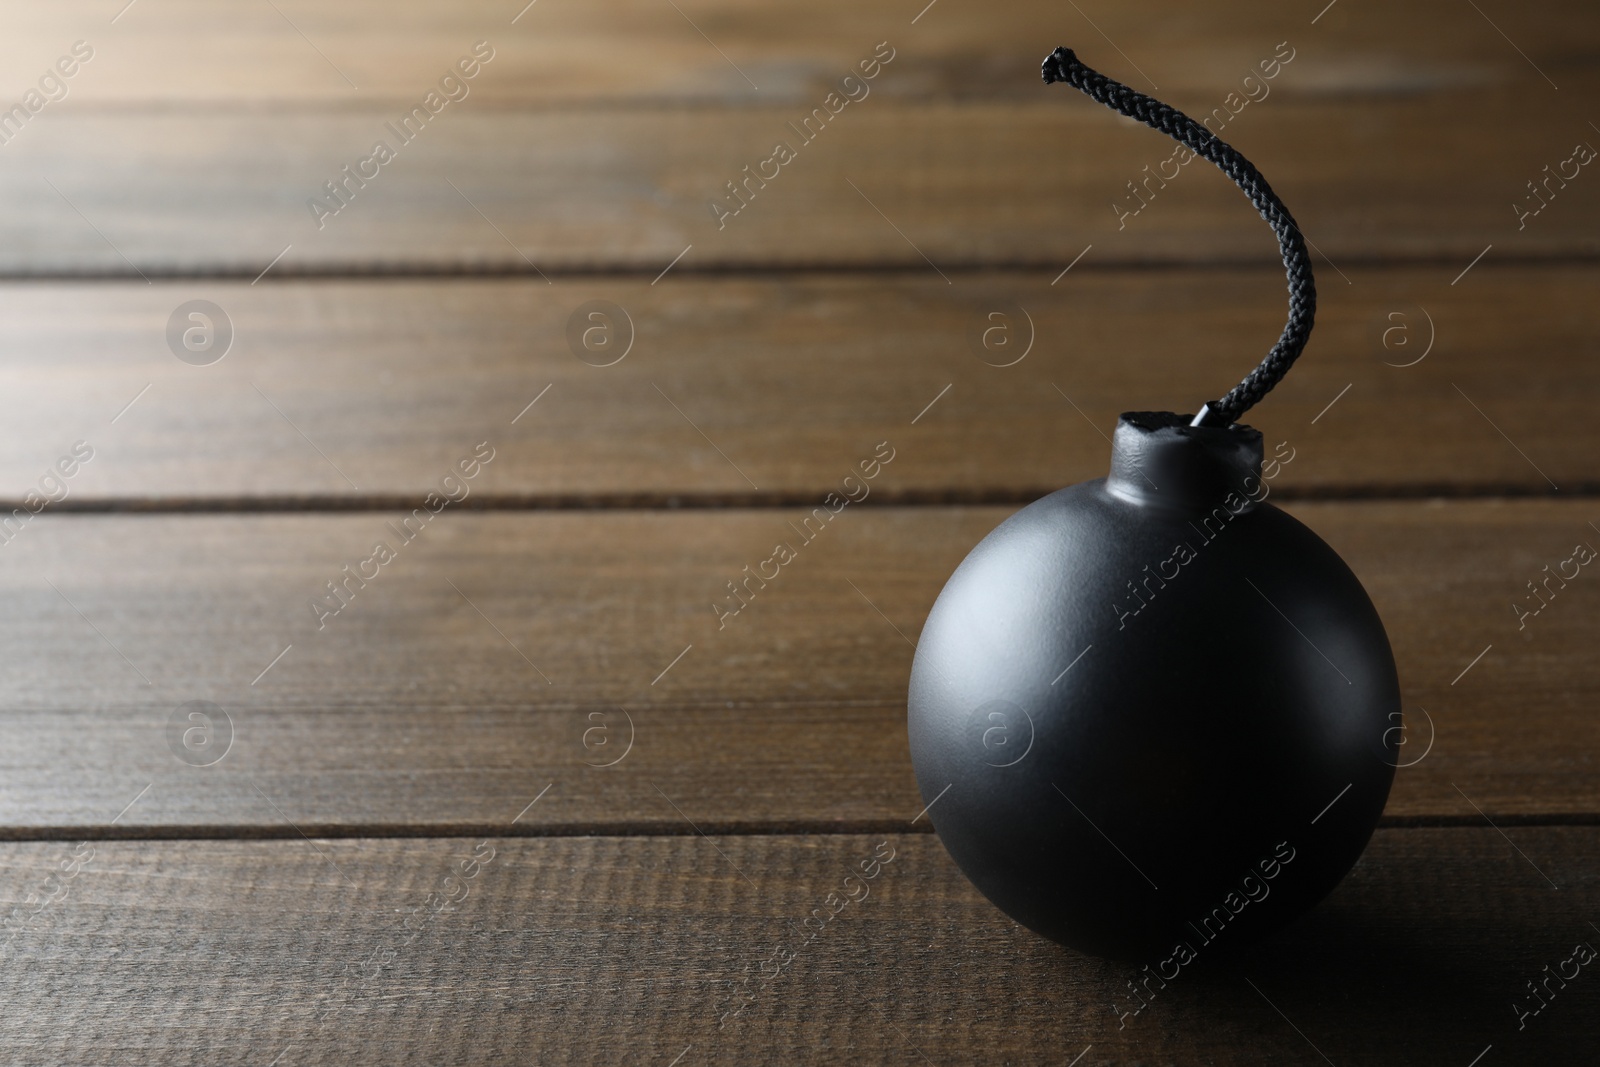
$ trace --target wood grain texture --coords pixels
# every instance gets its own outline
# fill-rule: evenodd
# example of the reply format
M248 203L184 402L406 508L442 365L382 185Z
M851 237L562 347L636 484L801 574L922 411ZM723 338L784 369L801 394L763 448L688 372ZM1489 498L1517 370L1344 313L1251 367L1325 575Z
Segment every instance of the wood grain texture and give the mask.
M1598 936L1590 922L1600 901L1600 828L1544 828L1515 830L1515 848L1492 829L1381 830L1351 875L1318 910L1274 941L1239 952L1218 940L1128 1018L1138 967L1083 958L1020 929L980 897L928 835L291 841L8 844L0 848L0 877L11 900L59 894L21 922L5 947L0 1044L13 1062L264 1064L443 1062L627 1064L794 1062L1066 1064L1241 1062L1409 1064L1466 1063L1492 1044L1494 1063L1587 1064L1600 1033L1600 988L1585 969L1519 1030L1513 1003L1530 1001L1525 985ZM812 940L801 925L883 841L895 857ZM75 877L51 883L50 869L77 856ZM768 962L781 947L795 958L774 975ZM744 1011L717 1025L746 996Z
M514 815L547 785L551 792L518 824L536 832L682 830L684 816L712 829L868 827L909 818L921 807L905 747L904 696L914 641L931 603L954 566L1009 508L847 509L807 545L791 527L800 510L439 515L412 544L400 544L382 513L343 516L41 517L4 547L0 581L13 609L0 624L8 664L0 679L0 823L11 836L111 833L471 833ZM1290 509L1343 555L1371 594L1395 646L1410 734L1387 814L1391 820L1585 820L1599 809L1595 589L1580 575L1535 616L1520 620L1512 605L1579 543L1600 544L1592 502L1295 504ZM220 705L232 721L232 749L213 767L188 766L174 749L195 699ZM713 603L779 540L799 543L799 557L721 629ZM310 601L383 539L399 554L320 628ZM127 797L150 785L151 796L111 826Z
M77 106L314 106L320 109L419 98L473 41L489 40L497 56L472 90L485 105L694 100L730 105L818 99L876 43L887 38L906 52L907 77L884 91L908 98L1024 98L1037 91L1039 59L1057 44L1076 45L1111 74L1147 90L1153 78L1166 92L1226 90L1287 39L1304 52L1302 92L1336 95L1401 95L1478 84L1548 88L1539 70L1561 85L1600 56L1600 21L1578 0L1524 5L1513 12L1486 8L1517 43L1511 47L1490 22L1445 0L1398 4L1378 15L1346 3L1318 16L1321 5L1232 0L1204 4L1082 5L1076 10L1033 0L993 8L912 2L867 6L842 2L688 0L674 7L649 0L615 0L579 5L473 0L441 4L360 0L329 6L301 0L222 7L200 0L129 4L82 0L40 5L13 0L0 6L0 88L16 98L77 38L91 42L96 55L70 85Z
M1599 544L1593 291L1600 206L1588 170L1529 189L1600 133L1585 105L1600 87L1600 16L1578 0L1303 4L853 4L832 0L481 0L219 5L193 0L0 3L0 391L0 502L64 498L0 534L0 1060L9 1063L968 1063L1580 1064L1594 1060L1600 1003L1587 970L1533 1016L1528 984L1600 934L1597 606L1586 576L1528 591L1580 543ZM903 720L912 645L940 585L960 558L1021 499L1104 472L1114 415L1128 407L1192 408L1233 383L1275 338L1283 291L1268 235L1225 179L1193 167L1133 190L1172 147L1036 75L1054 44L1201 117L1226 103L1260 61L1294 48L1269 91L1218 130L1267 172L1317 248L1323 324L1305 362L1252 420L1295 455L1273 488L1365 581L1396 645L1406 709L1405 758L1381 828L1352 875L1308 918L1263 947L1203 953L1134 1017L1129 968L1041 943L983 901L920 821ZM867 501L846 511L723 627L712 605L882 440L896 448ZM169 315L194 298L220 303L236 331L220 364L187 366L168 348ZM623 305L635 335L622 363L585 366L566 338L574 309L596 299ZM413 141L387 131L480 39L495 56ZM791 130L881 40L895 59L813 142ZM480 445L494 457L414 541L392 526ZM883 841L896 860L814 940L801 925ZM319 225L309 201L382 138L398 153ZM728 186L782 140L797 152L734 216ZM77 40L94 56L30 118L25 95ZM382 539L395 557L317 605ZM980 343L996 312L1027 358ZM93 460L52 474L77 441Z
M1091 243L1091 263L1275 263L1274 243L1249 204L1225 178L1194 163L1138 197L1127 186L1173 154L1172 142L1057 88L1055 96L1026 103L901 103L869 97L839 114L807 144L789 128L810 112L804 107L524 110L442 112L408 145L386 131L396 108L327 114L43 111L6 151L0 197L14 206L0 225L0 271L12 275L225 273L252 280L276 260L276 272L508 271L525 274L619 269L654 276L683 254L677 270L890 266L934 273L969 266L1023 265L1056 274ZM1585 190L1583 172L1534 218L1520 220L1516 203L1537 204L1524 185L1572 157L1575 143L1597 138L1567 92L1531 110L1523 94L1473 86L1452 94L1378 99L1269 97L1220 128L1271 180L1313 242L1335 265L1400 257L1432 261L1446 283L1493 243L1487 262L1596 254L1600 198ZM309 205L342 170L369 156L380 139L398 154L357 189L352 178L339 213L320 218ZM711 210L734 181L772 156L779 141L793 151L732 219ZM1568 82L1573 100L1591 97L1599 84L1593 74ZM1218 101L1177 97L1177 104L1209 109ZM1319 258L1325 283L1337 274Z
M1193 410L1234 383L1275 339L1283 318L1281 278L1274 271L1095 271L1082 265L1053 287L1045 272L935 276L877 274L645 279L308 281L286 283L16 284L0 287L0 390L26 400L0 426L0 498L19 502L76 439L98 450L69 482L63 506L246 506L303 501L345 507L360 499L412 506L479 440L497 447L470 503L530 504L817 501L884 438L898 451L868 502L1020 500L1106 473L1116 415L1127 409ZM1588 400L1600 389L1594 268L1480 266L1457 287L1434 268L1358 269L1326 280L1317 333L1304 360L1247 420L1295 455L1272 482L1278 491L1322 494L1594 491L1600 443ZM215 366L192 367L174 357L163 334L175 309L194 298L214 301L232 322L233 349ZM567 323L590 300L609 300L625 310L611 342L620 353L630 327L632 349L615 366L589 366L569 346Z

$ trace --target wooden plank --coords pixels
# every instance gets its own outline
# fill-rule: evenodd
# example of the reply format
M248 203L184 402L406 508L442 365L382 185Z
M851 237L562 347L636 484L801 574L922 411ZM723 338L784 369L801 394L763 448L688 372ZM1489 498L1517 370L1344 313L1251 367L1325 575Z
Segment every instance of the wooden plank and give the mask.
M1091 244L1088 263L1275 263L1272 238L1236 188L1219 174L1172 164L1137 197L1128 184L1173 155L1171 143L1063 90L1048 94L1029 102L910 105L866 99L805 140L792 130L808 112L796 107L444 111L409 143L388 132L394 108L317 114L151 111L45 113L7 151L0 196L14 207L0 226L0 272L15 275L225 273L251 280L264 271L510 271L524 274L623 269L655 276L683 255L677 270L889 265L933 273L968 266L1023 265L1056 274ZM1336 264L1398 256L1435 262L1445 283L1493 244L1488 263L1528 257L1592 257L1600 247L1600 198L1583 195L1573 145L1597 137L1567 93L1532 110L1522 93L1473 86L1455 93L1362 101L1271 97L1221 128L1272 180L1313 242ZM1565 162L1575 178L1533 217L1520 217L1537 205L1524 184ZM795 155L751 181L743 208L726 186L771 158L780 141ZM1600 85L1593 74L1569 82L1573 100L1587 99ZM380 139L396 158L364 166ZM323 190L336 177L347 183L342 201ZM370 180L340 175L345 166L363 166Z
M151 792L108 832L138 834L477 832L551 787L519 825L541 832L655 832L688 817L708 829L872 827L911 817L921 806L907 756L903 704L914 639L939 588L957 563L1009 508L847 509L807 545L790 526L803 512L441 513L408 545L394 535L391 515L39 517L2 550L0 586L12 607L0 624L8 667L0 676L0 822L8 836L68 835L107 827L130 795ZM1531 618L1512 608L1580 542L1599 545L1589 502L1296 504L1290 509L1343 554L1373 597L1394 644L1411 733L1387 813L1392 821L1590 819L1600 806L1596 595L1580 575ZM778 541L800 543L799 556L720 629L714 602ZM310 602L383 539L397 555L334 616ZM231 722L232 745L183 748L193 700L217 704Z
M1079 268L1055 286L1046 272L956 276L878 275L565 280L553 286L527 280L59 285L0 285L0 390L27 399L0 425L0 497L18 504L77 439L98 450L68 484L63 508L155 501L180 506L367 499L410 507L475 443L489 438L498 450L470 503L817 501L884 438L898 451L867 502L1020 500L1105 473L1116 415L1127 409L1191 410L1235 383L1275 339L1282 320L1282 282L1276 272L1098 271ZM1367 269L1325 279L1318 331L1304 360L1248 420L1295 455L1273 484L1286 493L1549 492L1594 489L1600 442L1586 399L1600 389L1592 267L1479 267L1458 287L1435 268ZM163 333L176 308L198 298L216 303L233 333L232 351L211 367L176 359ZM594 299L623 308L612 342L624 359L568 346L567 325Z
M331 7L301 0L220 9L201 0L122 6L79 0L39 6L14 0L0 6L0 68L12 73L6 91L17 98L78 38L92 44L94 57L68 85L78 107L134 104L328 106L417 100L478 39L492 42L496 57L470 90L481 104L656 100L803 101L818 99L881 39L902 50L907 77L883 90L903 98L1026 98L1036 90L1038 62L1056 44L1076 45L1111 74L1147 90L1152 77L1164 90L1223 94L1288 39L1296 49L1297 92L1366 95L1449 91L1463 84L1524 83L1539 92L1579 74L1600 54L1600 26L1591 7L1574 0L1484 10L1496 19L1463 19L1458 5L1439 0L1394 5L1379 19L1359 8L1242 0L1193 4L1087 5L1066 12L1041 0L1020 0L1001 9L907 2L888 6L778 0L757 6L730 0L688 0L677 7L643 0L533 6L501 0L460 0L448 5L358 0ZM1516 45L1495 33L1503 25Z
M1558 970L1579 943L1594 945L1600 828L1519 828L1512 844L1489 828L1380 831L1350 877L1303 922L1264 946L1227 955L1220 939L1137 1006L1127 983L1145 978L1138 966L1091 960L1047 943L1010 922L978 895L929 835L795 837L361 840L6 844L0 851L6 898L30 902L0 971L7 1008L0 1032L17 1061L98 1064L138 1060L227 1064L450 1062L626 1063L881 1062L1129 1063L1466 1064L1492 1046L1493 1063L1587 1064L1600 1030L1600 985L1551 978L1546 1006L1519 1026L1515 1005L1537 1006L1525 984ZM802 919L833 912L829 899L861 861L894 855L812 939ZM76 870L62 882L48 875L62 861Z

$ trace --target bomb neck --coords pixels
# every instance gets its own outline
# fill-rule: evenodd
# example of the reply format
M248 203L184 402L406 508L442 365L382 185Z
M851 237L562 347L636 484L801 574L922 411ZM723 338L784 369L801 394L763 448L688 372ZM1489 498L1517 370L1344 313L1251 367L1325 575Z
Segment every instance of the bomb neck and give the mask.
M1193 417L1166 412L1128 412L1121 416L1113 437L1111 468L1105 484L1108 491L1125 500L1142 505L1186 511L1207 509L1235 495L1243 501L1238 511L1251 510L1264 495L1262 482L1263 440L1259 430L1239 424L1224 427L1197 427L1188 425Z

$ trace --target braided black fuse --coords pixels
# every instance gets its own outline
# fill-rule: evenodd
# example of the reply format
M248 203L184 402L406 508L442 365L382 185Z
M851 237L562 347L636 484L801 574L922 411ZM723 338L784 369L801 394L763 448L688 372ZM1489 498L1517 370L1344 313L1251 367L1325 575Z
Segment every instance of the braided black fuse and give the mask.
M1069 48L1057 48L1041 65L1045 83L1062 81L1111 109L1164 133L1219 168L1239 186L1278 238L1289 287L1289 316L1280 338L1262 362L1221 399L1203 405L1191 424L1195 426L1227 426L1264 397L1282 379L1302 351L1313 328L1316 298L1312 269L1305 243L1292 216L1254 166L1242 154L1182 112L1099 73L1083 64Z

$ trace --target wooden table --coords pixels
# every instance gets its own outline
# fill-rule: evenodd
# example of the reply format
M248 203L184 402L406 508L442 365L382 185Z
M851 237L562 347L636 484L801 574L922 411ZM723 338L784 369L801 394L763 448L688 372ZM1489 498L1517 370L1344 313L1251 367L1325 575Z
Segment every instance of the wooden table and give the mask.
M1189 1064L1593 1064L1600 1056L1600 968L1529 993L1583 942L1600 945L1600 577L1540 586L1580 544L1600 545L1600 349L1595 340L1600 183L1573 146L1599 144L1600 15L1578 0L1176 4L651 0L356 3L77 0L0 8L0 104L0 260L0 495L4 495L0 622L0 1063ZM1171 145L1037 76L1056 45L1197 115L1214 114L1291 205L1317 252L1323 314L1306 359L1249 420L1293 452L1274 496L1345 555L1379 606L1401 666L1408 760L1364 858L1328 902L1273 942L1176 979L1130 1016L1132 967L1076 956L1011 923L964 881L919 813L903 718L913 641L944 576L1004 515L1048 490L1105 473L1114 417L1125 408L1189 410L1233 383L1276 338L1284 293L1269 234L1234 188L1200 164L1157 182ZM862 500L730 616L727 588L883 441L893 455ZM802 922L873 854L894 861L790 961Z

